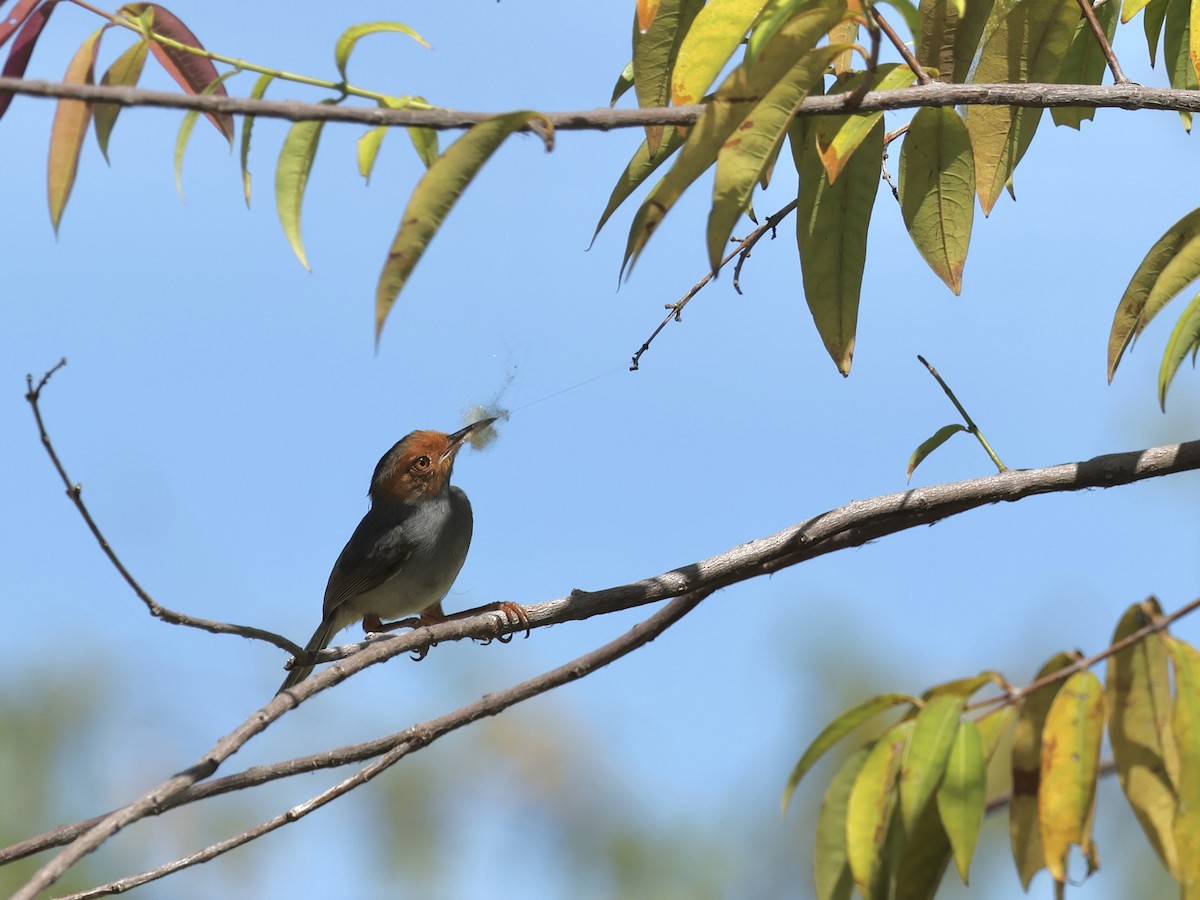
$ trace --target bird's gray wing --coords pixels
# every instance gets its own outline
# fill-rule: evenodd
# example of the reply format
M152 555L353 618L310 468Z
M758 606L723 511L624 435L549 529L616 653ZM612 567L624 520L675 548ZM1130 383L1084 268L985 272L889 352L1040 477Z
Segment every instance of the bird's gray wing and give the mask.
M373 590L397 575L412 555L411 543L407 540L403 521L387 527L369 512L362 520L335 563L326 588L323 609L326 619L335 610L356 596Z

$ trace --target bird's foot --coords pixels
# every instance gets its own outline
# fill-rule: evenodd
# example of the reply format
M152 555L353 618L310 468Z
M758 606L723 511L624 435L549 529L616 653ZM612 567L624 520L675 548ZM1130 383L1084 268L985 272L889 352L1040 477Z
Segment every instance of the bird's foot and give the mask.
M405 628L417 629L445 621L445 617L425 613L421 615L385 623L375 614L369 614L363 617L363 625L364 633L368 635L380 634ZM414 660L419 661L425 658L431 648L436 642L431 641L423 646L414 650L412 656Z

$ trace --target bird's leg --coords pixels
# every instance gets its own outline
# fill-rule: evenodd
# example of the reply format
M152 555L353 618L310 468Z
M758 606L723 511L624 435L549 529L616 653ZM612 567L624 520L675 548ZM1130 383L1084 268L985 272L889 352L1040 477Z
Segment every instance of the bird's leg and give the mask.
M444 617L444 620L449 620L467 618L490 612L500 612L504 614L508 625L524 625L526 639L530 634L530 624L525 608L515 602L507 601L500 601L494 603L474 608ZM512 640L513 634L511 633L496 638L502 643L506 643Z

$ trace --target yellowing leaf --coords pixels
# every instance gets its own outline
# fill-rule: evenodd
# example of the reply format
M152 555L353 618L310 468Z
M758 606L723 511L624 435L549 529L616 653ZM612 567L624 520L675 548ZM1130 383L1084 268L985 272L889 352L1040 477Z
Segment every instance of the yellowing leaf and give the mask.
M75 180L81 147L91 118L91 105L83 101L62 98L58 101L51 133L48 167L48 196L51 221L56 234ZM77 51L69 64L63 79L64 83L93 84L95 59L104 27L91 35Z
M814 9L799 15L785 25L760 55L754 67L742 66L734 70L725 80L689 134L671 169L653 189L637 213L631 227L622 266L622 273L632 268L650 236L681 195L714 161L719 150L767 93L828 31L845 13L845 8L836 5Z
M1166 650L1160 638L1152 635L1108 658L1106 679L1109 711L1109 737L1121 787L1148 838L1169 871L1177 877L1178 861L1173 835L1173 824L1177 800L1171 771L1178 773L1178 755L1171 727L1171 699ZM1151 623L1150 615L1161 616L1161 609L1151 600L1148 610L1139 604L1132 605L1122 617L1113 635L1113 644Z
M785 816L791 796L803 777L830 748L857 727L881 712L902 704L918 705L919 701L914 696L903 694L887 694L874 697L844 712L832 721L805 750L789 777L781 803L781 811Z
M915 449L910 457L907 470L907 479L910 480L915 470L925 458L949 439L955 433L967 431L967 427L957 423L953 423L941 427L930 437L924 441Z
M242 133L240 145L240 163L245 201L249 208L251 201L251 174L248 168L248 161L253 125L256 118L252 115L244 115L243 120ZM262 74L256 81L250 93L250 99L261 99L269 85L275 76L270 74Z
M367 35L384 32L405 34L424 47L429 48L428 42L412 28L399 22L379 21L355 25L347 29L339 37L335 45L335 62L342 82L347 81L346 68L350 55L358 41Z
M651 22L633 33L633 47L632 76L639 107L644 108L668 106L670 98L670 77L681 44L703 4L700 0L663 0ZM649 125L645 129L650 155L657 155L664 131L663 125Z
M974 722L963 722L955 734L946 765L945 774L937 791L937 808L952 848L957 869L964 884L968 883L969 869L985 810L986 773L984 747L979 728Z
M656 19L662 0L637 0L637 15L639 28L644 32L651 27Z
M1090 834L1105 714L1104 692L1098 678L1088 670L1070 676L1056 695L1044 722L1041 759L1041 783L1038 798L1038 818L1045 863L1055 881L1062 883L1067 880L1067 858L1071 845L1078 845L1089 859L1095 857Z
M1177 322L1167 343L1160 369L1158 390L1161 408L1165 411L1165 399L1168 387L1173 379L1182 360L1190 353L1194 355L1200 344L1200 295L1197 295L1185 309Z
M1164 60L1171 88L1193 90L1200 86L1192 55L1193 31L1191 20L1191 3L1187 0L1170 0L1165 9L1165 24L1163 42ZM1192 112L1183 110L1180 114L1185 130L1191 131ZM1150 12L1147 8L1147 26L1151 25Z
M1029 694L1022 703L1013 737L1012 756L1012 794L1009 806L1010 816L1010 838L1014 860L1023 888L1027 891L1031 878L1046 864L1038 825L1038 801L1041 778L1043 725L1062 682L1053 682ZM1074 663L1074 657L1060 652L1045 663L1034 678L1038 680Z
M1136 14L1144 8L1151 0L1125 0L1121 13L1121 23L1125 24L1132 20Z
M136 86L140 77L149 48L148 42L140 40L125 50L105 73L100 84L112 86ZM102 153L107 161L109 139L121 108L117 103L95 103L93 109L95 134Z
M852 787L847 807L846 821L848 862L856 884L864 897L876 896L872 888L883 867L884 849L898 797L896 782L909 738L915 723L908 719L890 728L871 749Z
M973 223L975 180L970 138L963 122L954 108L926 108L920 109L912 119L901 150L899 169L899 191L902 216L910 236L923 258L956 295L961 293L962 275Z
M871 746L863 746L850 755L840 767L825 793L817 818L815 845L814 874L816 900L850 900L854 884L847 857L846 846L846 815L851 790L871 750Z
M983 748L985 759L990 761L998 748L1009 726L1016 716L1017 712L1014 706L1003 705L979 717L974 722L980 733L983 744Z
M198 110L189 110L185 114L177 135L174 157L174 167L176 188L182 200L184 196L182 185L182 170L185 151L199 115ZM208 85L201 93L205 95L211 94L222 85L224 81L238 73L235 68L227 72Z
M1136 339L1163 306L1200 275L1200 209L1195 209L1175 223L1153 246L1139 265L1122 296L1115 313L1108 344L1108 377L1110 382L1125 351Z
M593 243L603 227L619 206L664 162L683 144L683 136L674 127L668 127L663 134L658 152L651 154L648 143L643 141L612 190L609 201L598 222L592 238Z
M1107 62L1087 19L1080 18L1056 80L1064 84L1099 84L1102 80L1107 67ZM1088 107L1057 107L1050 110L1052 118L1056 125L1064 125L1078 129L1084 120L1092 120L1096 111ZM1096 18L1111 44L1116 28L1120 3L1107 3L1094 9Z
M937 789L945 771L948 757L954 744L966 698L962 696L940 695L931 698L917 715L902 767L899 790L901 819L907 831L911 831Z
M634 69L632 61L627 64L619 75L614 85L610 101L610 107L615 106L616 102L634 85Z
M1053 81L1057 76L1080 14L1076 0L1020 0L986 40L973 80L979 83L1009 82L1013 83ZM974 153L976 181L983 213L988 215L1033 138L1042 110L995 106L974 106L967 113L967 124Z
M277 211L285 234L293 250L304 267L310 270L301 236L301 209L306 185L317 150L324 122L318 121L301 121L292 125L283 143L277 165L275 182ZM321 101L328 104L334 101Z
M841 117L816 117L816 149L828 174L831 183L835 183L846 163L857 148L883 117L881 112ZM872 90L887 90L910 86L916 78L910 67L893 64L880 65ZM861 78L851 80L851 85L857 85ZM835 124L836 131L827 131Z
M749 205L754 186L763 178L781 143L796 109L825 71L831 58L840 51L841 45L819 47L804 55L747 116L736 132L725 141L718 151L711 209L708 217L707 240L710 267L714 273L718 270L734 226Z
M1165 640L1174 665L1176 693L1172 715L1172 725L1179 757L1178 804L1173 825L1173 834L1178 856L1178 877L1185 898L1193 898L1200 887L1200 651L1172 636Z
M437 230L475 175L507 137L533 119L539 119L547 129L552 129L551 123L538 112L519 111L499 116L476 125L450 145L425 173L412 193L379 278L376 295L376 341L395 301Z
M767 0L710 0L696 17L680 45L671 80L674 104L681 105L696 103L706 92L739 45Z

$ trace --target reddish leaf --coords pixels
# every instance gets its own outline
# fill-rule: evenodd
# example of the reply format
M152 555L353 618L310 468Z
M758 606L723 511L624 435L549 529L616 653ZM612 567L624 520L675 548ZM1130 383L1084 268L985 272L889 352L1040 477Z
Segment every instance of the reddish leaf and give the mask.
M153 35L149 35L152 51L159 62L177 83L189 93L202 95L219 77L212 62L207 58L179 49L165 45L153 39L154 34L202 50L203 45L189 28L177 17L163 6L156 4L137 3L124 5L121 10L137 18L148 9L153 13ZM232 146L234 131L233 117L229 114L205 113L207 117ZM219 85L209 92L219 96L228 96L225 88Z
M27 18L16 39L1 73L4 77L23 78L34 47L58 0L49 0L39 7ZM14 96L12 92L0 92L0 118L4 115Z
M81 147L91 119L91 105L84 101L63 98L58 102L52 128L48 167L48 198L52 223L56 233L75 179ZM95 59L104 27L88 38L73 57L63 78L64 83L93 84Z
M6 43L17 29L25 22L42 0L20 0L11 12L0 21L0 46Z

